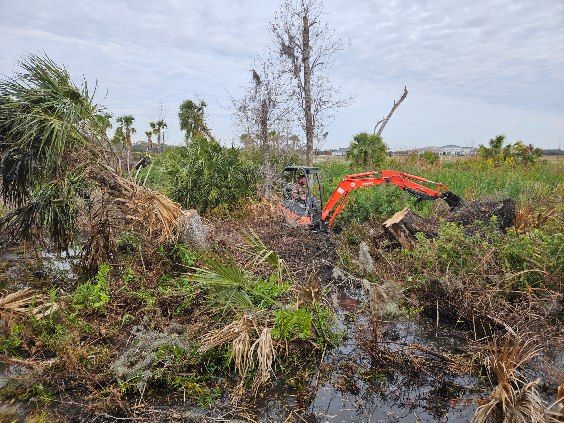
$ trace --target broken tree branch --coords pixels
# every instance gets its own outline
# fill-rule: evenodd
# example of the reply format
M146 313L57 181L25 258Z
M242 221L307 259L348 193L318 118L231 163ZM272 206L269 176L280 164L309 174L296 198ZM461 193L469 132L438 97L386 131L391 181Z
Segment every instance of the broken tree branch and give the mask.
M374 128L374 134L380 136L389 120L392 116L395 111L407 96L408 92L406 86L404 86L404 91L402 95L397 102L395 100L393 106L388 115L384 118L377 122Z

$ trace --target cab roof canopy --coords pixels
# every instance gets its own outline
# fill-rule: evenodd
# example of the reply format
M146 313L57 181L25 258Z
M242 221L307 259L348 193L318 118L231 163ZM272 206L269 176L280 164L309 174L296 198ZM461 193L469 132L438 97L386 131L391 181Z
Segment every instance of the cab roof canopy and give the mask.
M320 168L314 167L301 166L291 165L293 166L288 166L284 168L283 172L301 171L305 173L306 174L313 174L318 173L319 169Z

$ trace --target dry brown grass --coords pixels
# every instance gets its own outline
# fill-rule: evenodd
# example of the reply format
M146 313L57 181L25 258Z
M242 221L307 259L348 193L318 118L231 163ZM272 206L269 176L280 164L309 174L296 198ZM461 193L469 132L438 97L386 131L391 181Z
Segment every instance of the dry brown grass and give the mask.
M17 317L33 317L37 319L43 318L58 309L58 305L50 300L48 296L30 288L25 288L6 295L0 299L0 316L8 322Z
M500 340L494 340L490 346L490 355L486 358L485 363L496 380L497 384L490 395L477 409L473 421L475 423L497 422L510 423L538 423L546 421L544 407L537 387L540 380L529 382L525 380L521 372L524 365L538 355L539 351L534 344L534 340L508 334Z
M270 328L257 326L250 316L245 315L240 319L232 322L220 329L209 332L200 339L201 345L198 351L203 352L230 343L235 367L240 378L240 382L233 392L231 400L236 404L245 393L245 380L250 370L256 368L257 372L254 378L252 388L253 395L257 395L259 388L269 381L273 371L272 367L275 357L275 350ZM255 338L251 345L251 339Z

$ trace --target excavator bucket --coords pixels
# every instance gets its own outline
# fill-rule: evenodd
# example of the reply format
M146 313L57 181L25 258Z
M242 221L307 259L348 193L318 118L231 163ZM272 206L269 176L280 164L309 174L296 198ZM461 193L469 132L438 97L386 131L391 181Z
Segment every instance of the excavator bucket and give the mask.
M454 209L460 207L465 203L462 199L462 198L455 194L451 191L446 191L442 193L440 197L449 205L451 209Z

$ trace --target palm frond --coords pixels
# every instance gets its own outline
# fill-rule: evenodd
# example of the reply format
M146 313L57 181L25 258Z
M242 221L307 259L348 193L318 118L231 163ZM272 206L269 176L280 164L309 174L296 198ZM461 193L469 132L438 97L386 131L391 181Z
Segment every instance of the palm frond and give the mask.
M249 228L242 236L248 246L248 252L252 255L248 266L255 267L261 264L266 263L272 267L275 270L276 278L279 284L283 282L285 277L291 281L292 277L288 267L284 260L277 255L272 249L268 248L253 229Z
M12 293L8 294L0 298L0 314L3 318L22 317L31 316L37 319L39 319L48 315L58 309L58 305L47 296L36 291L30 288L25 288Z
M254 305L250 297L247 292L252 281L252 277L244 271L231 262L224 262L217 257L209 253L200 257L201 261L205 264L206 268L194 268L194 272L188 274L187 277L201 288L207 289L209 293L209 303L212 308L223 309L224 313L228 310L235 310L239 312L245 312L254 310Z
M526 382L521 372L522 367L536 356L539 352L532 339L525 340L521 337L507 334L502 341L494 340L490 346L491 352L490 356L486 359L486 363L497 380L497 384L490 395L476 410L473 423L498 422L511 422L522 423L529 422L538 423L545 422L545 413L541 397L537 389L539 381Z

